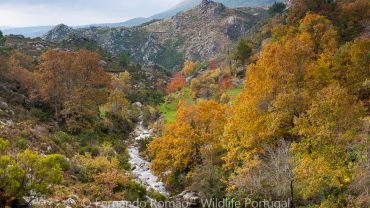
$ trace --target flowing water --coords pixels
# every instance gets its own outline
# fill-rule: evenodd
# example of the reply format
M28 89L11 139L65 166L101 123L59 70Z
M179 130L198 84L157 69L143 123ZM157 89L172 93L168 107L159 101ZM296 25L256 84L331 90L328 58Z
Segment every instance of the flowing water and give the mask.
M163 184L152 172L150 168L150 162L141 157L139 153L139 148L138 141L149 138L155 136L149 130L144 127L143 122L140 122L136 127L134 131L131 133L130 138L127 142L129 156L130 156L129 162L132 168L132 173L135 179L135 181L143 185L148 191L153 190L159 192L165 196L169 196L169 194L166 190ZM139 208L128 201L115 201L113 202L95 202L93 207L106 208ZM34 205L45 207L54 202L46 200L40 198L39 200L33 202L33 206ZM147 199L151 206L155 208L158 208L156 200L149 197ZM71 204L68 200L62 203L66 204ZM87 207L92 207L90 206L84 206Z
M168 193L165 188L162 182L160 182L158 178L153 174L150 168L150 163L141 157L139 153L138 141L152 137L153 135L144 127L143 122L140 122L132 133L130 141L128 143L128 151L130 158L129 162L132 168L132 172L137 182L138 182L145 186L149 190L151 189L160 193L168 197Z
M131 133L130 138L127 142L129 156L130 156L129 162L131 166L133 175L135 179L135 181L143 185L148 191L153 190L158 192L166 196L169 196L169 194L166 190L162 182L160 182L158 178L153 174L150 168L150 162L141 157L139 153L139 148L138 141L149 138L154 136L149 130L144 127L143 122L139 122L134 131ZM137 206L133 206L130 202L126 201L116 201L111 203L108 205L104 205L97 203L98 207L107 208L138 208ZM151 206L155 208L159 207L156 200L149 197L147 199Z

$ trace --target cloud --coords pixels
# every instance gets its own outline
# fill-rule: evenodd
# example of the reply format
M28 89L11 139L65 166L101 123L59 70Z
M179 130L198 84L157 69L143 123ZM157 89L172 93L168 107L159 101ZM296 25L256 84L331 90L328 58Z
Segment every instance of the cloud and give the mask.
M137 17L146 17L165 10L168 9L182 0L0 0L0 25L9 26L25 26L48 25L53 25L63 23L73 26L78 25L97 23L118 22Z

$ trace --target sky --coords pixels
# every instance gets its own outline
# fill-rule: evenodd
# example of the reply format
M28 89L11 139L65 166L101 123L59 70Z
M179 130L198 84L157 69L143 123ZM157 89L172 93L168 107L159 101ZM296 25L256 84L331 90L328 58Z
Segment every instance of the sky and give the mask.
M166 10L174 6L182 0L0 0L0 26L19 27L54 25L62 23L72 26L99 23L110 23L126 21L127 20L138 17L148 17L152 15Z

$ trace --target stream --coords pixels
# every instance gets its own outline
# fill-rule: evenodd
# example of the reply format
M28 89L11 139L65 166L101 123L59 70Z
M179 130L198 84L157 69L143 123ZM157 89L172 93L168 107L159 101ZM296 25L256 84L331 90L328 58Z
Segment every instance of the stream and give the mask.
M131 165L132 173L136 182L144 186L148 191L153 190L158 192L165 196L169 196L169 194L166 190L163 183L159 181L159 180L152 172L150 168L150 162L141 157L139 153L139 146L138 141L154 136L154 134L150 131L144 127L142 120L136 126L134 130L130 135L129 140L126 142L128 150L129 156L130 156L129 163ZM133 205L127 201L113 201L109 205L105 205L101 203L96 203L95 206L102 208L138 208L138 206ZM156 200L149 197L147 199L151 206L155 208L159 207Z
M131 166L133 175L136 181L144 186L149 190L153 190L158 192L166 196L170 195L166 190L162 182L160 182L158 178L153 174L150 168L150 162L142 158L139 153L139 148L138 141L154 136L149 130L145 128L141 120L134 130L131 134L130 140L127 142L128 148L128 152L130 157L129 162Z

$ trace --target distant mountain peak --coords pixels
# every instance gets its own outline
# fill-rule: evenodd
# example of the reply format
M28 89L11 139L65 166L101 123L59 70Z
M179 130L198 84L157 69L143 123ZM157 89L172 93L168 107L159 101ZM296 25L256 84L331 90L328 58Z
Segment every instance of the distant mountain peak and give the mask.
M57 25L53 28L56 30L66 30L70 29L70 27L62 23Z
M195 8L198 9L199 9L202 15L203 14L208 13L214 15L218 15L225 11L225 7L226 8L222 3L217 3L213 1L209 0L202 0L201 4L200 4Z
M202 0L201 4L204 5L206 5L210 3L211 2L213 1L207 0Z
M43 38L44 39L51 41L58 41L65 38L67 36L73 31L73 28L68 26L64 24L60 24L56 26L51 30L44 35Z
M189 10L199 5L211 5L217 2L221 3L227 7L231 8L248 7L265 7L271 5L275 2L289 2L289 0L211 0L184 0L172 8L163 12L154 15L146 18L136 18L123 22L103 24L98 24L95 26L113 27L117 27L124 26L129 27L136 26L155 20L164 19L172 17L181 12ZM50 29L54 28L55 29L53 25L49 26L35 27L11 28L2 28L4 35L15 34L21 34L28 37L45 37L44 33L47 33ZM73 27L76 28L87 28L91 25L84 25ZM63 24L59 26L62 29L67 29ZM215 9L216 13L220 10Z

